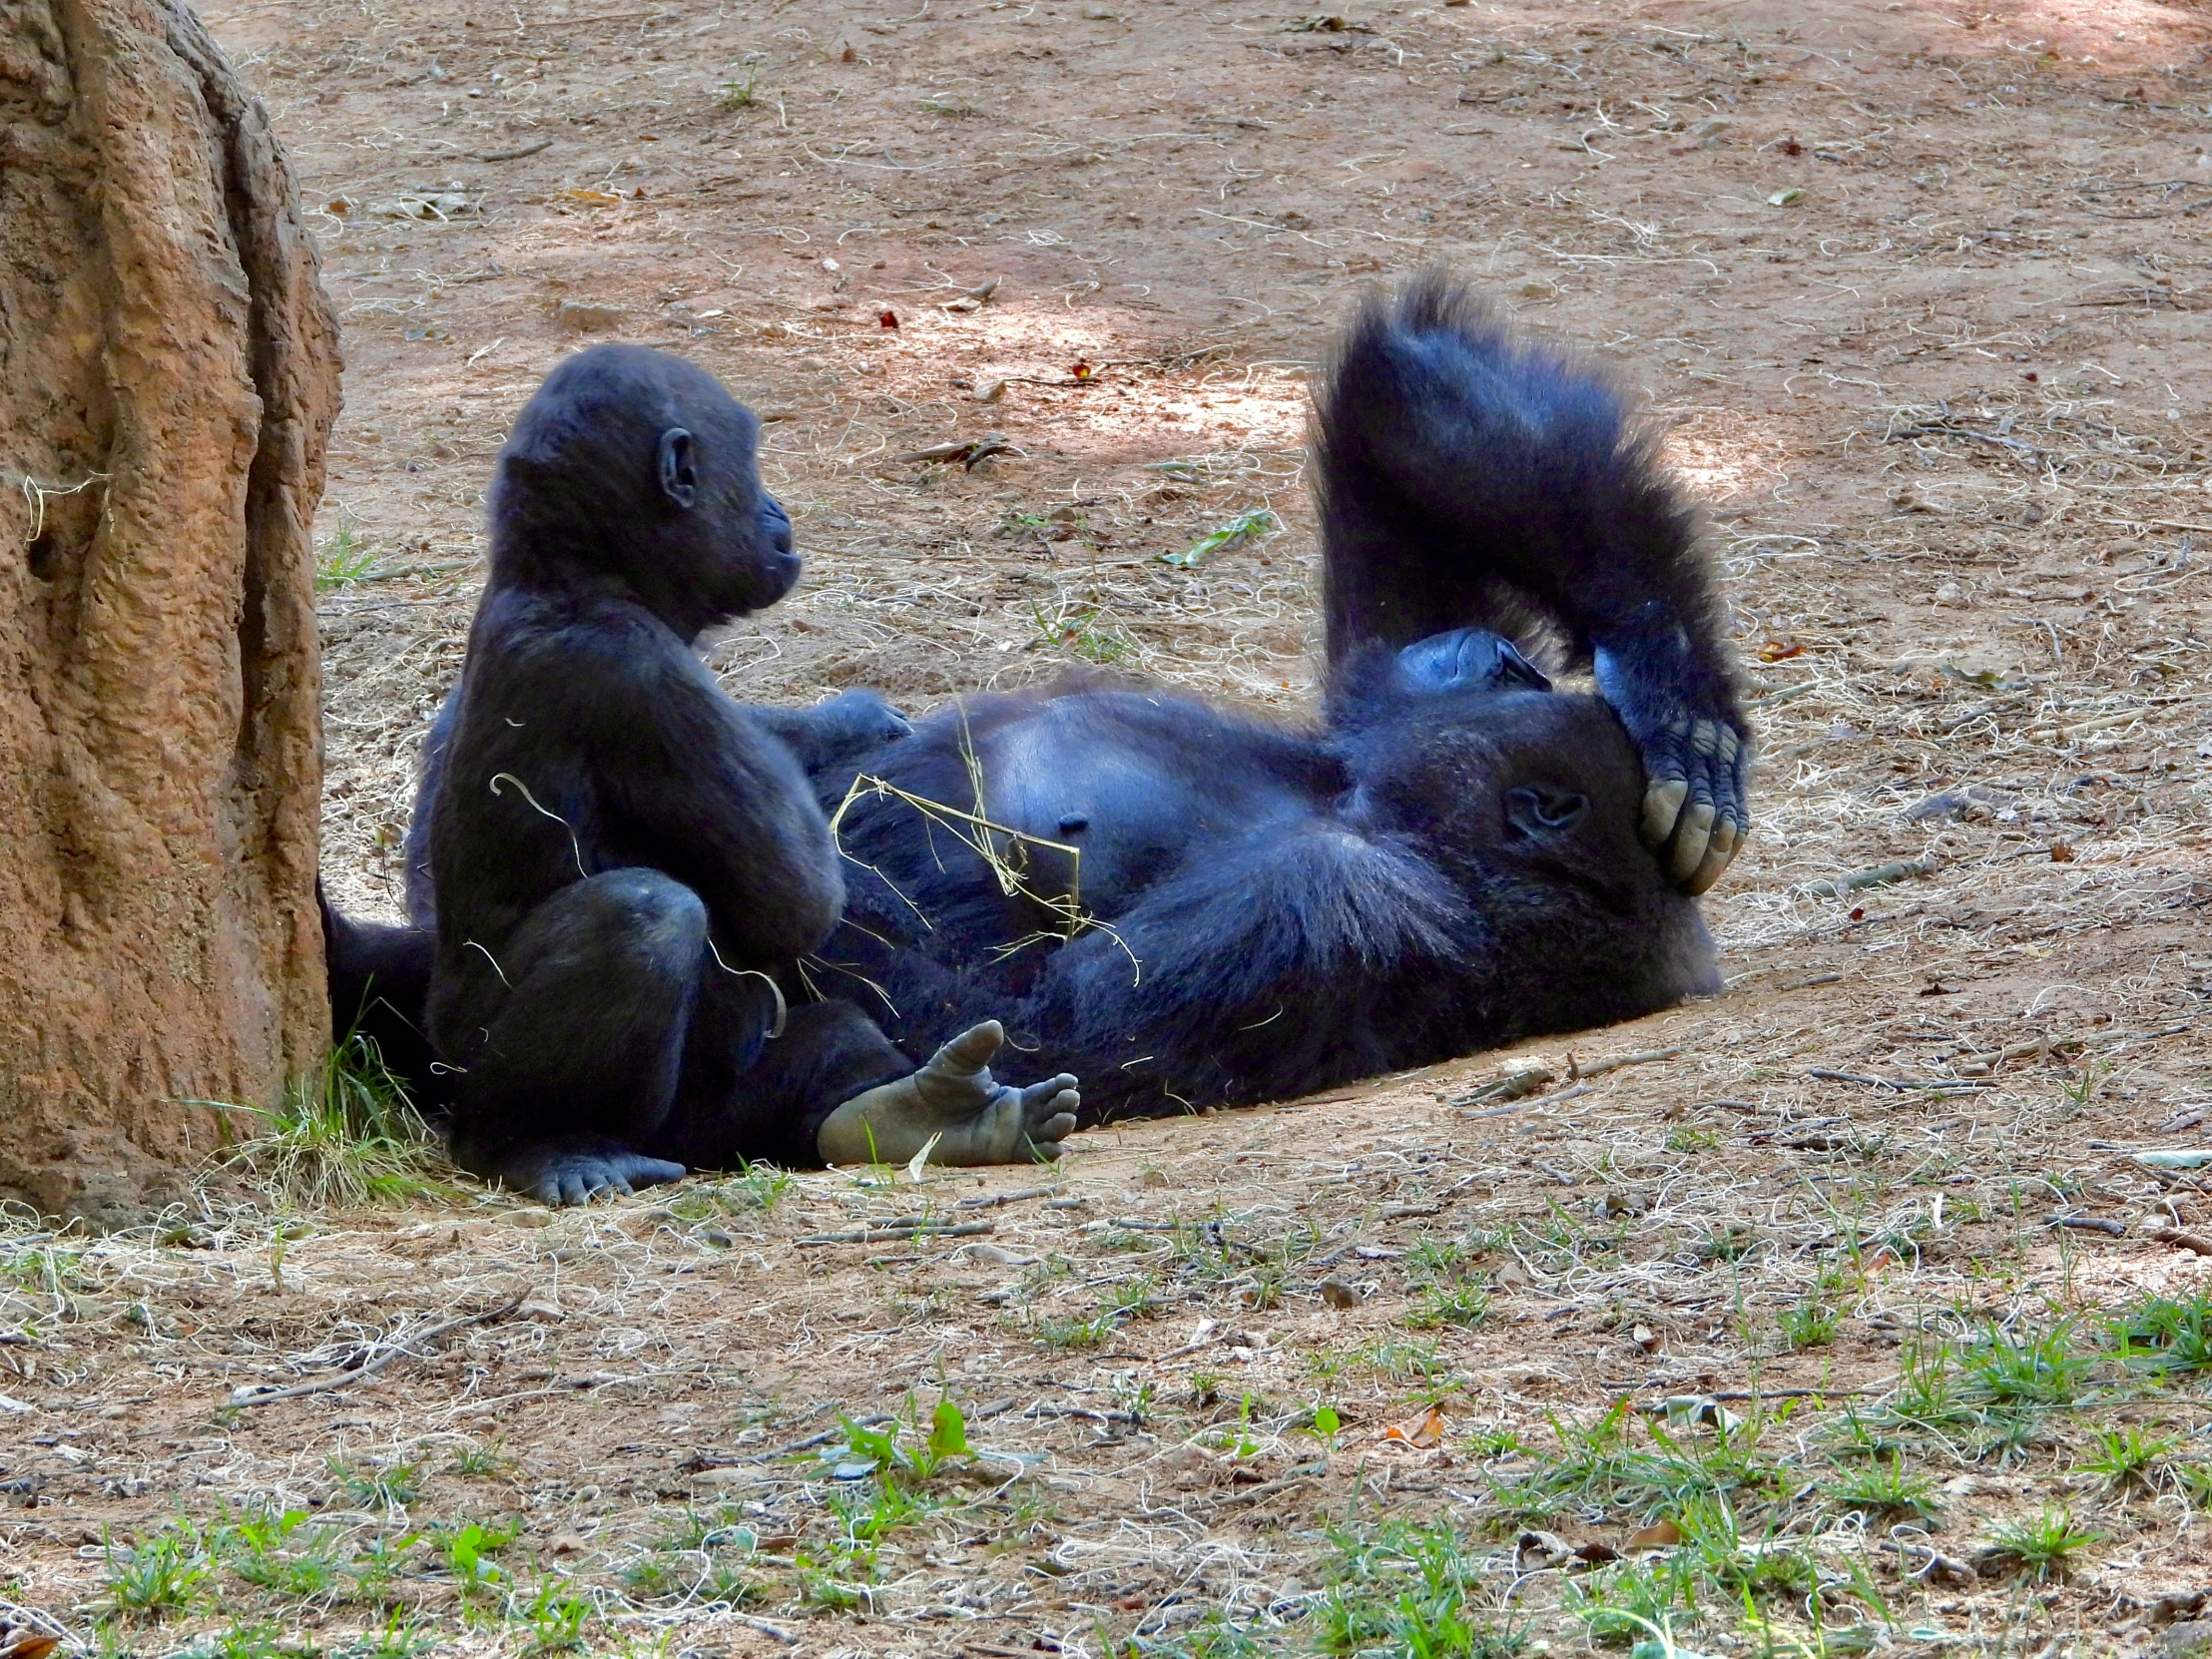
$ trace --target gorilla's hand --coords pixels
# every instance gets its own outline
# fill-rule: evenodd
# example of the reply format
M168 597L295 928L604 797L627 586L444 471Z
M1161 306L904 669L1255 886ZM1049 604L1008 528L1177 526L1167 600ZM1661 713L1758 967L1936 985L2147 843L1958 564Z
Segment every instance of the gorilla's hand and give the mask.
M852 763L910 735L911 725L886 701L872 690L849 690L805 711L757 709L753 712L791 749L810 776Z
M1703 894L1720 878L1748 833L1752 742L1730 693L1701 683L1707 678L1672 660L1672 651L1616 651L1599 648L1595 665L1600 692L1614 709L1640 751L1648 784L1642 806L1642 834L1664 857L1671 880L1691 894Z
M1005 1038L999 1022L986 1021L944 1044L926 1065L906 1078L871 1089L837 1107L818 1132L818 1152L828 1163L905 1162L935 1140L929 1161L944 1165L975 1165L1056 1159L1059 1142L1076 1128L1076 1078L1065 1074L1023 1089L996 1083L987 1067Z
M456 1161L477 1174L553 1207L580 1205L603 1195L630 1197L637 1188L678 1180L689 1172L680 1164L639 1154L616 1142L599 1137L579 1135L517 1148L496 1159L471 1158L466 1147L455 1146Z
M1648 782L1642 810L1642 829L1646 839L1666 853L1670 876L1689 893L1700 894L1708 890L1728 866L1749 830L1748 777L1751 755L1748 739L1723 719L1694 717L1675 721L1640 743Z

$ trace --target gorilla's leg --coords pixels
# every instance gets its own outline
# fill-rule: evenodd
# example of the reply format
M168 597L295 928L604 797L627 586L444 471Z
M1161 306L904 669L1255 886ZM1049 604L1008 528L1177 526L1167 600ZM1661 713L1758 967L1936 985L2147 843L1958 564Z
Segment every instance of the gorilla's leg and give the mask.
M446 1076L438 1066L425 1029L424 1006L436 951L434 934L421 928L355 921L329 905L318 878L316 892L323 928L334 1043L359 1035L372 1043L386 1072L403 1083L414 1106L427 1109L445 1106L451 1093Z
M1751 745L1725 643L1725 622L1691 510L1660 463L1653 434L1635 426L1628 397L1594 366L1524 340L1462 284L1434 273L1364 308L1347 329L1316 407L1315 484L1322 516L1329 667L1338 681L1372 642L1398 648L1472 623L1524 638L1551 628L1563 635L1573 663L1593 662L1600 690L1638 746L1646 773L1645 831L1685 891L1704 892L1727 866L1747 828Z
M431 1026L439 1047L463 1072L456 1090L452 1154L463 1168L553 1204L578 1203L602 1191L624 1192L684 1175L684 1166L640 1153L662 1127L675 1096L708 936L707 908L691 889L656 870L624 867L575 882L544 900L496 954L465 940L432 987Z
M1059 1141L1074 1130L1079 1099L1073 1075L1063 1074L1023 1089L997 1083L987 1067L1005 1039L998 1021L985 1021L945 1043L920 1070L847 1100L829 1115L818 1133L819 1154L830 1163L902 1162L929 1147L931 1162L947 1165L976 1165L1057 1158Z

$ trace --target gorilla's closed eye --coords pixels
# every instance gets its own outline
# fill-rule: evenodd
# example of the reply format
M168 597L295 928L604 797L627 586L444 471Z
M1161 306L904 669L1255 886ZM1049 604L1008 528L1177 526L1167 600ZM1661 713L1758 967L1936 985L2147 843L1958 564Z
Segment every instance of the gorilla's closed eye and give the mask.
M690 509L696 502L697 482L692 434L686 428L672 427L662 432L659 447L659 477L661 489L667 497L681 507Z
M1586 816L1590 805L1588 798L1580 794L1541 786L1516 787L1505 794L1505 810L1508 823L1520 832L1530 835L1552 833L1571 829Z

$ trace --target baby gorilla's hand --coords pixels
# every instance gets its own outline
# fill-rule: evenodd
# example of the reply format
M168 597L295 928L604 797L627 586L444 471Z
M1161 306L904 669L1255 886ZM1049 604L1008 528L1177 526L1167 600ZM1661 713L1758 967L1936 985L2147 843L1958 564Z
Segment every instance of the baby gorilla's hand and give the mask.
M574 1137L514 1150L499 1160L495 1168L479 1171L511 1190L528 1194L549 1207L580 1205L603 1195L629 1197L638 1188L681 1179L687 1172L684 1165L638 1154L612 1141L594 1137Z
M950 1041L912 1076L871 1089L837 1107L818 1133L818 1153L829 1163L906 1162L935 1139L929 1161L946 1166L1051 1160L1059 1155L1058 1142L1075 1129L1078 1100L1074 1077L1065 1074L1022 1089L996 1083L987 1066L1005 1039L1000 1023L987 1020Z

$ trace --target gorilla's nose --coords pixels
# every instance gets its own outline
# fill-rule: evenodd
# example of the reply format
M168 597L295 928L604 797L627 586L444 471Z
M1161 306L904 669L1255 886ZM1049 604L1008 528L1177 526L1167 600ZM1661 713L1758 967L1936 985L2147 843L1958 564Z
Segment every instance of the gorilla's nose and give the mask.
M792 555L794 544L792 526L787 512L775 497L763 493L760 511L761 527L764 538L777 553L788 556Z

